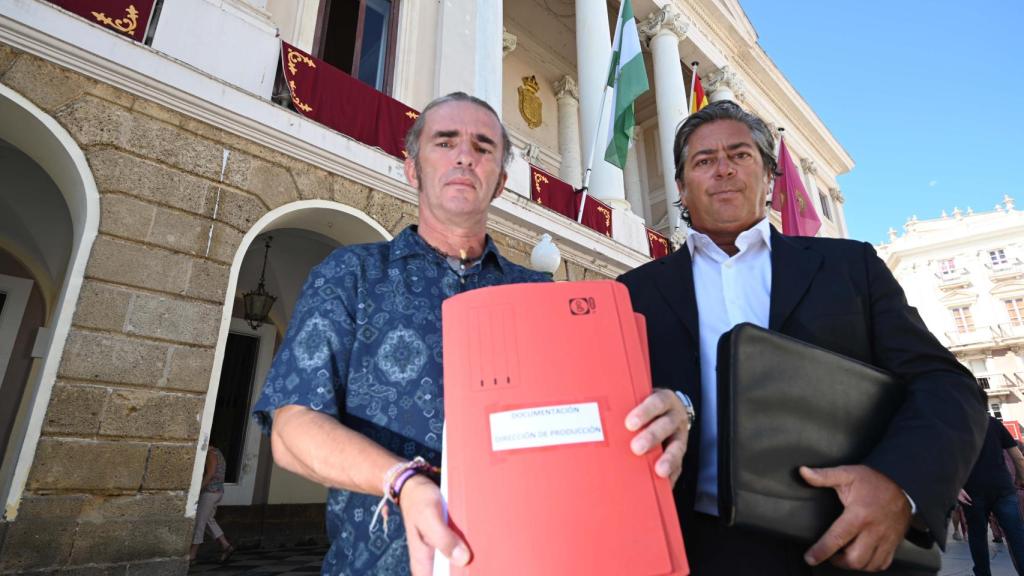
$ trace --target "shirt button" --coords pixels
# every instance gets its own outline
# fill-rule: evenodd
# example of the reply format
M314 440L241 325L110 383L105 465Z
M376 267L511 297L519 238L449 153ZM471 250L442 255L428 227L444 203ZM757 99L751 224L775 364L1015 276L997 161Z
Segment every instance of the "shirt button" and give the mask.
M731 268L733 264L734 263L730 260L731 261L726 261L724 265L727 268Z

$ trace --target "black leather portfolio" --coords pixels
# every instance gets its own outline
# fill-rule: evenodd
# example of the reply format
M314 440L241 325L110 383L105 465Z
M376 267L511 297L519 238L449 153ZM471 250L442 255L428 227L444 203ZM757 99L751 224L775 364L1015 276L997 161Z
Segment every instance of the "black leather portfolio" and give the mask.
M723 335L718 344L718 468L720 517L729 525L764 531L813 544L842 512L842 505L834 490L810 487L799 475L799 466L824 467L861 463L882 438L902 399L902 389L891 375L867 364L745 322ZM893 566L936 571L940 565L939 549L933 544L927 549L904 539L897 551Z

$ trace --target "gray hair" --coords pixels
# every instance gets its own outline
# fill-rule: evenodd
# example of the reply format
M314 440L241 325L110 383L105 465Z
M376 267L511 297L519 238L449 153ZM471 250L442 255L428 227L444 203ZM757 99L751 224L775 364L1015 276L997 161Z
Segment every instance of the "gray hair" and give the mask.
M725 100L712 103L688 117L678 130L675 139L674 148L675 178L681 185L684 177L689 139L695 131L705 124L723 120L732 120L740 122L747 126L760 154L767 175L772 179L777 173L777 161L774 151L775 138L772 132L761 118L744 110L734 102Z
M407 133L405 139L405 151L419 168L420 139L425 123L427 115L431 110L441 105L452 102L468 102L481 107L492 113L500 126L502 151L501 158L502 171L506 171L512 157L512 145L506 129L496 111L485 101L460 91L451 93L433 100L424 108Z

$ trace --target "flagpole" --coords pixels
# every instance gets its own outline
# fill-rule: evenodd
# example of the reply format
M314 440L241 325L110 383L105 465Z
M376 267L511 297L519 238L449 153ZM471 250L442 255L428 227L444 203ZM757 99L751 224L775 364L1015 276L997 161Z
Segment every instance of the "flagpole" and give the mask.
M695 95L695 90L697 75L698 75L697 71L699 64L696 60L691 63L692 70L692 74L690 90L690 98L689 107L687 111L687 115L692 114L694 110L695 102L694 103Z
M769 210L775 209L774 210L779 211L779 207L774 206L774 189L775 181L781 168L780 164L776 169L776 173L772 175L771 184L772 189L769 192L769 197L767 203ZM785 128L781 126L777 128L778 138L777 142L775 144L773 151L778 160L784 134Z
M595 151L599 144L601 133L601 128L603 124L609 91L612 87L606 81L598 119L598 123L593 136L593 143L588 155L587 167L584 173L581 190L582 194L576 223L582 223L585 205L589 190L589 183L593 167ZM625 3L630 0L621 0L616 23L616 34L613 40L607 68L608 72L605 76L607 78L612 72L616 50L616 43L621 45L622 27L621 21Z

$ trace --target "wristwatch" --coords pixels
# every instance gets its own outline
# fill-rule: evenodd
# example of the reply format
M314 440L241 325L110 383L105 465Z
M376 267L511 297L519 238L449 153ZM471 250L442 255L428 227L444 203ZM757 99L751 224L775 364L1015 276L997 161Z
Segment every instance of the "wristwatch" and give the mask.
M687 432L691 429L696 419L695 409L692 401L688 395L680 391L676 390L675 393L682 403L688 415L688 419Z

